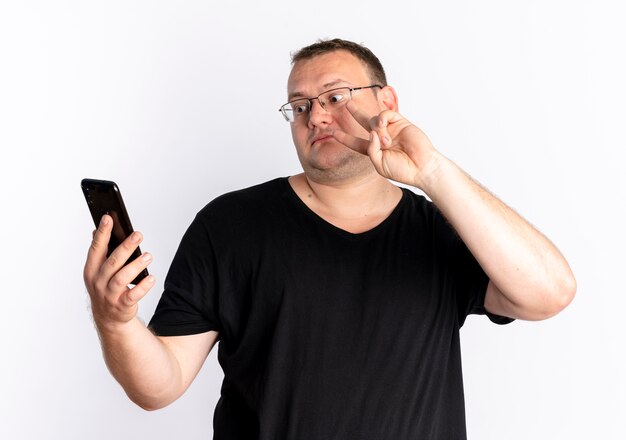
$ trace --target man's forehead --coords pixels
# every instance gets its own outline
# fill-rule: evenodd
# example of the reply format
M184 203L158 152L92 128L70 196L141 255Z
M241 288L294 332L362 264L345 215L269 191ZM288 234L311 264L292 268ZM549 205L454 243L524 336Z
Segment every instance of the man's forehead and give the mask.
M316 87L316 90L310 91L294 88L294 90L288 90L289 98L302 96L305 97L316 93L320 93L324 91L329 90L335 87L340 87L350 85L352 85L352 83L348 81L341 78L337 78L335 79L324 83Z
M309 96L312 94L319 93L335 86L341 87L343 85L354 84L368 78L367 68L362 61L350 53L345 51L336 51L319 55L309 59L299 61L295 63L288 78L287 89L289 96Z

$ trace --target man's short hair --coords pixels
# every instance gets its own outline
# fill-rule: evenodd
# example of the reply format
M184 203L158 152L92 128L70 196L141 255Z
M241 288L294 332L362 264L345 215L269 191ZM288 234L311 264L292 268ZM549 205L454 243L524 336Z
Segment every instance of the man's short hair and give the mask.
M299 61L310 59L319 55L339 50L343 50L348 52L360 59L367 66L371 80L382 86L387 86L386 76L382 65L378 58L373 53L370 49L360 44L351 41L335 38L337 39L327 40L320 39L315 43L305 47L291 54L292 61L292 65Z

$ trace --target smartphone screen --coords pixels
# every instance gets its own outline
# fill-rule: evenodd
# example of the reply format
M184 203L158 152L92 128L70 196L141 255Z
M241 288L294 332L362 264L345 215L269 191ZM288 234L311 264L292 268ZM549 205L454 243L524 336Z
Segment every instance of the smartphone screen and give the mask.
M109 214L113 220L113 228L110 240L108 245L107 258L113 250L121 244L123 240L133 232L133 229L120 192L118 187L115 182L103 180L89 179L82 179L81 186L91 214L94 224L98 227L101 219L104 214ZM135 285L149 274L146 268L130 283ZM138 247L124 264L125 265L132 261L141 255L141 251Z

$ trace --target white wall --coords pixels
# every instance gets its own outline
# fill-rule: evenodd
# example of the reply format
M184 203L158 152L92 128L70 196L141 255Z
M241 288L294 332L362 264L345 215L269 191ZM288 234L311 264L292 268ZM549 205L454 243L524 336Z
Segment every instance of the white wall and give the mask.
M580 284L575 302L557 318L539 323L518 322L501 329L480 318L470 318L462 332L469 438L474 439L625 438L626 388L622 317L625 304L624 272L626 180L624 176L626 102L623 12L620 1L529 0L524 2L474 1L341 2L322 0L316 2L6 1L0 4L0 229L2 285L0 308L0 438L9 439L210 438L213 411L222 377L214 352L186 396L162 411L146 413L132 405L105 369L80 274L93 227L78 184L82 177L112 179L120 185L134 224L147 237L142 247L155 255L151 270L160 282L141 305L140 316L149 320L180 237L197 210L220 193L299 171L288 128L276 109L284 102L290 52L321 37L341 37L365 43L380 57L400 97L401 112L426 131L440 149L546 233L568 257Z

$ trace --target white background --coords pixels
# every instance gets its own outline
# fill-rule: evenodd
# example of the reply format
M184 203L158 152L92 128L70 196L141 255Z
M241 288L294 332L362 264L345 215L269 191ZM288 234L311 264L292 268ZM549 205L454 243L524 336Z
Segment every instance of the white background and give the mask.
M322 37L341 37L365 43L378 55L399 95L401 113L425 130L437 147L548 235L566 255L578 279L578 295L570 307L554 319L538 323L517 322L502 329L477 316L467 320L462 336L469 439L626 439L626 366L622 318L626 304L624 278L626 180L624 172L626 80L624 14L619 1L528 0L520 3L489 0L425 2L321 1L311 2L3 1L0 7L0 229L2 285L0 308L0 439L204 439L211 438L213 413L222 377L214 352L187 394L166 409L148 414L131 404L105 368L91 320L81 272L93 227L78 183L83 176L117 181L135 225L147 237L142 247L156 256L151 268L159 283L141 305L140 316L149 320L159 297L163 279L182 234L197 211L218 194L299 171L288 128L277 109L286 99L286 78L290 68L289 53Z

